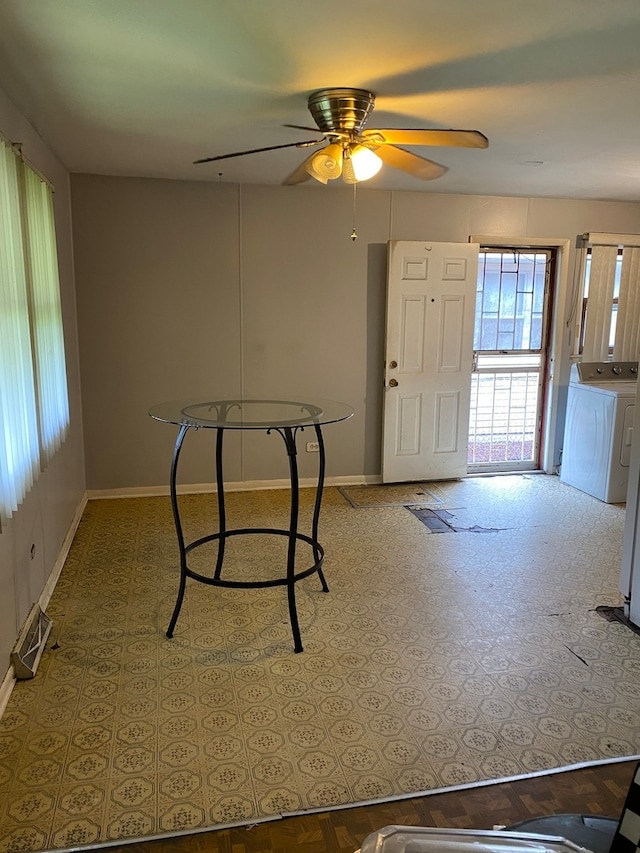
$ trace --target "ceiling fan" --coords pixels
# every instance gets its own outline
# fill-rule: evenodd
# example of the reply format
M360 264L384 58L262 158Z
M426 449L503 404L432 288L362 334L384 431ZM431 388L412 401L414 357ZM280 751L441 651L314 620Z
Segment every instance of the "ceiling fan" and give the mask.
M308 157L285 179L284 184L297 184L313 178L324 184L341 176L346 183L353 184L373 177L384 163L423 180L431 180L439 177L447 171L446 167L406 150L402 146L449 146L473 148L488 148L488 139L476 130L432 129L366 129L365 126L375 105L375 95L369 91L355 88L329 88L313 92L308 99L308 107L317 128L286 124L287 127L323 134L320 138L248 150L196 160L195 164L211 162L261 152L291 147L306 148L329 143Z

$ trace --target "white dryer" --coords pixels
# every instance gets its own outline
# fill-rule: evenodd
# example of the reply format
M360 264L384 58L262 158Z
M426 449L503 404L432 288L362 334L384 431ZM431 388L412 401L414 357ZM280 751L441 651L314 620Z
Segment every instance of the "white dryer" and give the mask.
M637 385L638 362L619 362L589 363L573 365L569 385L560 477L562 481L607 503L620 503L626 501Z

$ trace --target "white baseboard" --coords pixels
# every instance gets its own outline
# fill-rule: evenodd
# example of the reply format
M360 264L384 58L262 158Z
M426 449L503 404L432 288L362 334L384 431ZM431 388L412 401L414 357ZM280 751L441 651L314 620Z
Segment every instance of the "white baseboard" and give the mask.
M88 500L139 497L169 496L169 484L158 486L145 486L98 490L88 490L86 494ZM257 480L233 482L225 482L225 492L266 490L290 488L290 480L285 478L274 480ZM381 482L380 475L358 475L354 476L326 477L324 487L339 486L366 485L375 485ZM215 483L202 483L198 484L182 484L177 486L177 494L215 493L217 489ZM299 484L301 488L314 488L317 482L316 478L302 478Z
M87 492L85 492L77 508L70 526L64 539L53 567L48 577L42 592L38 600L38 603L43 611L45 611L58 580L69 552L71 545L81 519L88 500Z
M5 710L9 701L13 688L16 682L15 674L13 664L11 664L0 686L0 718Z

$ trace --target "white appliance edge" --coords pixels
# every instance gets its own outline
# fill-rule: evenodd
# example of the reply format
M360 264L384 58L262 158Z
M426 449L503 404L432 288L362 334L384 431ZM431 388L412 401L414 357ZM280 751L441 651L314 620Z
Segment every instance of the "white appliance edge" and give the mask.
M640 627L640 406L637 398L635 411L634 428L634 434L632 442L628 484L621 573L619 590L625 598L625 615L635 625Z

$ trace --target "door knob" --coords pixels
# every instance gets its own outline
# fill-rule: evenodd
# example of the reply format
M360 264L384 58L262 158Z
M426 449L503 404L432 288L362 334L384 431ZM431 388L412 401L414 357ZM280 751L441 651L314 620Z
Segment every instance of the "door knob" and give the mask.
M389 366L392 370L393 369L397 368L397 361L394 360L390 362Z
M389 382L389 386L392 387L396 387L398 386L398 382L396 379L392 378Z

